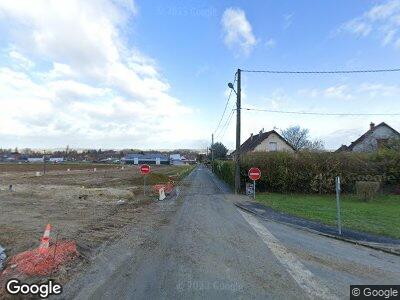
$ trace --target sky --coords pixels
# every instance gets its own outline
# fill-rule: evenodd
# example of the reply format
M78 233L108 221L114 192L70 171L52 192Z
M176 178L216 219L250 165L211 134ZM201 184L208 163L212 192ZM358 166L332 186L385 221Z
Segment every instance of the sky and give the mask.
M211 143L211 135L231 149L235 146L235 96L230 97L225 114L221 119L229 94L227 83L233 81L237 69L258 70L325 70L391 68L400 67L400 1L347 0L323 1L306 0L286 1L266 0L262 1L126 0L61 1L41 0L1 0L0 6L0 148L60 148L64 147L113 149L134 148L151 149L204 148ZM242 73L242 106L248 108L289 111L332 113L399 113L400 73L309 75ZM281 130L294 125L309 129L312 138L323 140L326 149L335 149L356 139L369 128L369 123L385 122L400 131L400 116L310 116L242 110L242 141L261 130Z

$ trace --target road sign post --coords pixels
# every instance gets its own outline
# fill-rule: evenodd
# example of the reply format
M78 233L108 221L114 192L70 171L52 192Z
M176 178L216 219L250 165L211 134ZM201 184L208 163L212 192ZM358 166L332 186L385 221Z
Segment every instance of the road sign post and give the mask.
M261 172L258 168L254 167L253 167L248 171L248 175L251 180L253 180L253 199L255 199L256 180L259 180L261 176Z
M256 187L255 184L255 180L253 180L253 199L255 199L255 191Z
M148 173L150 173L150 166L145 164L140 166L140 171L143 176L144 188L144 192L143 190L144 197L146 194L146 178Z
M340 236L342 233L341 226L341 222L340 205L340 193L341 189L340 184L340 178L338 175L335 179L336 191L336 197L337 215L337 220L338 232Z

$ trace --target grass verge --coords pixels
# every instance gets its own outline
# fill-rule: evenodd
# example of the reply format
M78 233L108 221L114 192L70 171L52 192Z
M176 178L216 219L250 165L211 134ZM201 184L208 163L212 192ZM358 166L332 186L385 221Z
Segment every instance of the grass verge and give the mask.
M195 166L191 165L186 165L182 166L170 166L157 170L153 171L148 174L146 179L146 183L150 185L165 183L169 182L170 176L176 182L180 181L193 170ZM134 184L139 185L143 184L143 178L142 176L136 177L130 180L130 183Z
M364 202L352 195L341 195L341 212L342 226L346 228L394 238L400 238L400 195L386 195L378 196L374 201L368 202ZM257 195L256 200L276 210L281 211L296 216L330 225L336 225L336 206L335 195L315 195L293 194L262 193Z

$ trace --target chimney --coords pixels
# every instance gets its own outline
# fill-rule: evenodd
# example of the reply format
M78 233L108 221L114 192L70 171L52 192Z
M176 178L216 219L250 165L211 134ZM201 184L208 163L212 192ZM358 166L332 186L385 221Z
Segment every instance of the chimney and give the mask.
M251 133L250 137L250 141L254 140L253 139L253 133Z
M374 129L375 125L375 123L371 122L370 125L370 130Z

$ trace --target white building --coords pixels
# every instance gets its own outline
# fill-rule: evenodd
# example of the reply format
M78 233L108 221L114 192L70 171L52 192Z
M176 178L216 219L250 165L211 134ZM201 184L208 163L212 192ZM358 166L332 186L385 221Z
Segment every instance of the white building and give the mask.
M370 124L370 129L356 140L349 145L350 146L342 145L336 152L348 151L351 152L374 152L383 146L388 144L389 140L396 139L400 139L400 133L388 125L384 121L378 125L376 125L373 123Z
M241 155L249 152L271 152L278 151L295 152L294 148L277 132L274 130L266 132L260 131L259 134L251 135L240 147ZM235 150L229 155L233 156L235 154Z
M170 164L173 165L184 165L186 164L185 160L186 160L184 157L179 154L170 154Z

